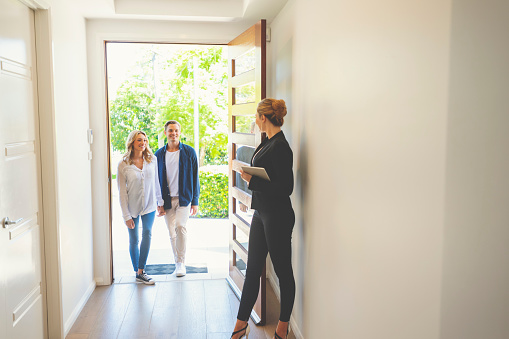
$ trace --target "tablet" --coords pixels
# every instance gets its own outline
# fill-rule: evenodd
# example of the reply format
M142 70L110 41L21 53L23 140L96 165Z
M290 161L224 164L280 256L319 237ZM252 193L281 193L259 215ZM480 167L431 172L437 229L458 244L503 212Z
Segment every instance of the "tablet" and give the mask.
M270 179L265 169L261 167L241 166L241 168L244 172L253 176L256 176L268 181L270 181Z

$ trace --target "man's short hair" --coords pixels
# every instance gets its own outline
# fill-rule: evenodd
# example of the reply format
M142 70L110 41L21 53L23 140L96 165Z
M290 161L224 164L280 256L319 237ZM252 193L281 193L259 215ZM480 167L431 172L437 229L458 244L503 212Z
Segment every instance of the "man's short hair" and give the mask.
M181 126L179 122L175 120L170 120L166 122L164 126L164 131L166 131L168 125L173 124L174 124L178 125L180 132L181 130Z

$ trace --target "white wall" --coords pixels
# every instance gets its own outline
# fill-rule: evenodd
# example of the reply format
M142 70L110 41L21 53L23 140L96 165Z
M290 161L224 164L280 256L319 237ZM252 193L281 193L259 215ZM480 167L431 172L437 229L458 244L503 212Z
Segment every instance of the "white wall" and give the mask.
M374 1L340 2L296 0L293 64L292 114L305 119L297 142L301 145L299 153L308 167L302 171L301 191L304 243L301 249L307 259L303 284L304 333L307 338L330 336L343 339L383 338L500 339L508 337L509 233L509 180L508 127L509 51L509 3L499 1L393 1L381 3Z
M109 232L108 177L107 140L108 132L106 123L108 119L106 109L107 105L106 100L104 50L104 41L158 42L187 43L226 44L254 23L205 23L125 20L87 20L87 29L88 77L89 85L90 126L94 131L92 170L93 216L94 232L94 275L98 284L109 284L111 280L110 263L111 258ZM111 203L119 203L115 201Z
M60 235L60 243L63 321L67 332L95 286L93 278L91 180L90 163L88 159L89 146L87 142L87 131L89 124L85 27L85 20L70 7L65 0L47 0L51 11L53 47L54 93L57 165L58 177L58 219Z
M445 233L443 299L441 334L441 339L474 339L481 338L498 339L509 338L509 212L509 129L509 63L509 3L505 1L453 1L452 26L450 96L447 147L446 222Z
M303 172L304 183L302 187L304 248L306 259L303 304L304 334L306 338L331 337L345 339L435 339L439 337L439 328L442 266L449 55L450 1L381 1L365 0L357 1L297 0L293 44L293 91L292 114L303 117L299 153L307 167Z

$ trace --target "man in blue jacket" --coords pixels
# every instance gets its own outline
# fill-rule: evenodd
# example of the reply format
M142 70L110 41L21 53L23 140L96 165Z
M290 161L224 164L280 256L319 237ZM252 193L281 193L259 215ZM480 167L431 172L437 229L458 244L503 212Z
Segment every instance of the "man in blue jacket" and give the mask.
M186 224L190 215L195 215L198 210L199 188L198 163L195 150L191 147L182 143L179 139L181 130L180 123L174 120L169 120L164 127L164 132L167 138L167 144L155 152L157 158L159 179L164 205L157 208L160 215L165 215L165 219L169 232L176 265L176 276L179 277L186 275L185 259L187 235Z

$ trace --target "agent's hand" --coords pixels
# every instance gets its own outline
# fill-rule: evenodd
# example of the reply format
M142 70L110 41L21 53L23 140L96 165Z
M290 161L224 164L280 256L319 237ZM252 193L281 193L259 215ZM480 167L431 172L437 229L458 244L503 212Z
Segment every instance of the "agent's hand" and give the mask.
M128 219L130 220L125 221L125 223L129 229L134 229L135 225L133 219Z
M190 214L191 216L195 215L198 211L198 205L192 205L190 210Z
M248 183L249 183L252 177L252 175L248 174L241 170L240 175L241 173L241 178Z
M160 217L165 215L166 213L164 207L165 206L157 206L157 212L158 212L157 216Z

